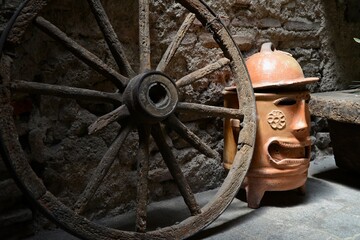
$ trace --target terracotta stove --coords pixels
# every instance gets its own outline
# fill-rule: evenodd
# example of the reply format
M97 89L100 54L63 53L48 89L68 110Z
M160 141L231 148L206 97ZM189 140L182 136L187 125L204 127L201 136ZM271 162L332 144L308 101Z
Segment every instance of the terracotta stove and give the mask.
M308 105L310 94L304 87L306 84L315 82L319 78L305 78L299 63L288 53L274 49L271 43L266 43L261 46L261 51L248 58L246 63L255 93L257 112L257 133L254 153L251 165L242 186L246 191L248 206L252 208L258 208L265 191L279 191L297 189L304 193L310 159L310 117ZM242 123L237 119L226 119L224 125L224 168L230 168L236 152L238 134ZM229 87L224 90L224 106L231 108L239 108L235 88Z

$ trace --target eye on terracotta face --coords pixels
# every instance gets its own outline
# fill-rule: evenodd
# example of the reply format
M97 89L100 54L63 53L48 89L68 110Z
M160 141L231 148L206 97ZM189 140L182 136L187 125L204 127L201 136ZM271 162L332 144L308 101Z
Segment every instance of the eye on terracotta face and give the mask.
M277 99L275 102L274 100L274 104L278 106L291 106L296 104L297 102L298 101L294 98L284 97L284 98Z
M304 100L305 98L305 103L309 103L310 99L311 99L310 94L305 95L305 96Z

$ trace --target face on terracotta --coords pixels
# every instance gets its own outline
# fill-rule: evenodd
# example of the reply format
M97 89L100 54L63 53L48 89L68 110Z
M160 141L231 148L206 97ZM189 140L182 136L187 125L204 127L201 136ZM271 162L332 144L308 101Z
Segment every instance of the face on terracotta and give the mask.
M303 164L308 162L310 157L310 138L309 134L310 128L310 116L308 106L310 96L307 90L302 92L294 92L273 94L271 93L256 93L256 99L258 115L258 122L257 141L255 150L255 154L262 155L262 159L270 160L271 163L279 167L289 167Z

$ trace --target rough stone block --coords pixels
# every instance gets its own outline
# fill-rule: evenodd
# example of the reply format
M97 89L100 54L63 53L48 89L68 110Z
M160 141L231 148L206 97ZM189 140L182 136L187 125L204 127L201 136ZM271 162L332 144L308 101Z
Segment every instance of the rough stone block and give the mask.
M168 169L156 169L149 171L149 179L154 182L163 182L168 181L173 179L171 174L170 173Z
M193 23L194 26L197 27L202 27L202 23L197 19L195 19Z
M306 63L302 65L303 72L306 73L314 73L314 74L319 72L320 71L319 66L319 65L312 63Z
M277 28L281 27L281 23L280 20L272 18L265 18L260 20L259 19L258 26L260 28Z
M232 22L231 23L232 26L237 27L253 27L257 25L257 22L252 19L246 17L242 17L241 16L234 18Z
M283 6L285 7L283 8L290 9L294 9L296 6L296 2L295 1L291 1Z
M187 46L195 44L197 40L197 36L195 34L189 33L191 34L186 34L182 42L180 43L184 46Z
M283 49L292 48L297 48L314 49L318 49L321 47L321 43L319 39L315 38L312 39L307 36L304 36L304 38L300 38L292 40L290 40L282 42L280 47Z
M315 143L318 148L321 149L325 149L329 147L331 142L330 135L328 132L320 132L316 134L316 139Z
M318 30L320 27L320 23L318 22L313 23L302 21L289 21L284 24L284 28L288 30L295 31L307 31Z
M210 33L204 33L199 36L199 39L202 45L207 48L218 48L218 44L215 41Z
M254 40L253 38L241 36L239 35L234 35L233 38L235 41L237 45L240 49L242 51L248 51L252 48Z
M229 0L230 5L234 6L232 7L243 8L247 8L251 5L252 1L250 0Z
M222 23L227 27L230 25L230 21L229 17L222 15L219 16L219 17Z
M312 122L312 131L315 133L312 133L312 135L318 132L328 132L328 123L326 118L320 117L313 117L314 120Z

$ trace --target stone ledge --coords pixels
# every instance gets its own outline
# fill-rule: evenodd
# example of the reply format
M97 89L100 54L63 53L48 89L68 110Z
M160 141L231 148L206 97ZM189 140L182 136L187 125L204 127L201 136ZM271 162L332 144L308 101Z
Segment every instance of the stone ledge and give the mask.
M329 92L319 93L315 93L311 95L311 100L309 104L310 111L312 115L319 117L323 117L332 120L349 123L360 124L360 89L350 90Z

